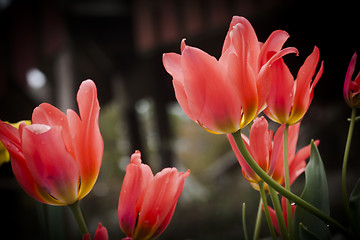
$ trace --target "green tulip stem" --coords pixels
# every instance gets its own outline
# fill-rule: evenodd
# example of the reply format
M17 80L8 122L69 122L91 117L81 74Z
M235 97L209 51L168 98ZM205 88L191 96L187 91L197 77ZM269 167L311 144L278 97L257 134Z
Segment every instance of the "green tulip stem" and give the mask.
M351 221L352 217L351 216L347 194L346 182L346 178L348 159L349 153L352 137L355 124L356 116L356 109L354 106L352 109L350 124L348 132L348 134L345 149L343 161L342 172L342 192L345 210L349 220Z
M246 216L246 208L245 201L242 206L242 223L244 235L244 239L247 240L249 240L247 231Z
M288 133L289 125L285 123L285 127L283 137L283 153L284 169L284 173L285 187L290 193L290 175L289 171L288 152ZM292 213L290 201L287 199L286 198L287 218L287 223L289 234L290 239L294 239L293 235L292 222Z
M258 184L263 206L264 208L265 215L268 225L270 232L272 236L273 240L276 240L277 238L276 233L274 229L273 223L272 223L269 211L266 197L266 193L264 189L264 182L262 181L261 180Z
M260 230L263 217L262 210L262 198L260 197L258 209L256 219L254 231L253 238L253 240L258 240L259 238Z
M88 230L86 223L81 210L80 206L79 201L76 201L76 202L70 205L68 205L70 208L75 218L80 230L82 235L89 233Z
M320 210L299 197L293 193L287 190L268 175L256 162L252 157L248 151L241 136L241 130L240 130L232 134L236 143L238 148L245 160L253 171L265 182L271 187L283 196L287 198L298 205L302 207L328 224L336 227L342 233L347 236L352 236L352 234L342 225L337 221L326 214Z
M275 190L271 188L269 188L270 196L272 200L274 209L276 214L277 219L279 226L280 231L282 236L282 239L286 240L288 239L288 235L286 226L283 214L278 196Z

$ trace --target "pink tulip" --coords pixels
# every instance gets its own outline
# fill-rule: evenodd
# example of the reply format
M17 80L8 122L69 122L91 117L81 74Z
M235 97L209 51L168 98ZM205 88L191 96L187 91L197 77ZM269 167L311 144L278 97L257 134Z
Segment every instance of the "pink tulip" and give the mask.
M308 56L298 73L297 78L295 81L291 73L281 57L271 65L270 69L271 89L267 101L267 107L264 111L269 118L281 124L286 123L290 125L299 122L303 117L307 111L311 103L314 92L314 88L322 75L323 69L323 63L322 61L321 66L313 81L313 79L320 55L319 49L315 46L313 52Z
M35 199L41 202L52 205L70 205L86 196L92 188L96 181L99 172L102 159L103 149L103 141L99 129L98 120L100 107L98 103L96 86L92 80L82 82L77 95L77 100L80 112L80 116L76 114L73 110L68 110L66 115L58 109L47 103L40 104L34 111L32 117L32 125L27 125L23 122L18 129L4 122L0 122L0 139L9 152L11 157L12 169L17 180L23 189L31 196Z
M352 58L348 67L344 83L343 95L346 102L350 107L353 107L360 108L360 100L359 96L360 90L360 71L354 80L352 81L351 79L353 75L355 68L357 56L356 52L355 52Z
M232 20L230 27L225 39L221 56L218 60L200 49L186 45L184 39L181 43L181 54L167 53L163 55L163 63L166 70L173 78L173 85L176 97L183 110L189 117L207 130L214 133L232 133L244 127L255 118L260 111L265 107L265 102L270 89L269 74L269 69L272 63L288 53L297 53L296 48L288 48L280 50L289 36L285 31L274 31L264 44L260 43L252 26L245 18L235 16Z
M250 130L249 139L244 135L242 135L245 145L252 157L265 172L280 184L284 185L283 153L283 142L284 124L279 128L273 137L272 131L268 129L268 122L263 116L254 120L254 122ZM298 137L300 123L290 126L288 135L289 143L288 156L289 166L290 184L292 184L299 175L305 171L306 164L306 160L310 155L310 145L306 146L295 153ZM251 184L254 188L258 190L258 183L261 179L257 175L250 167L242 156L231 134L227 134L229 141L236 156L242 168L243 175ZM318 140L314 143L318 145L319 141Z
M120 227L126 235L126 239L154 239L160 235L165 229L169 223L174 212L179 197L183 189L185 179L190 173L190 171L185 172L178 172L176 168L165 168L154 176L149 166L141 163L141 155L140 151L136 151L131 157L130 163L128 164L119 199L118 212L118 216Z

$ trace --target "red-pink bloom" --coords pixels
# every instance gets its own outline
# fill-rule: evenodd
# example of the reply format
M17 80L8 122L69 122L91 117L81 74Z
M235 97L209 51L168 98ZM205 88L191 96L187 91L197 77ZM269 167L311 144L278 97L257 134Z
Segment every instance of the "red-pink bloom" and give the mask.
M234 16L225 39L221 56L218 60L200 49L186 45L184 39L181 43L181 54L167 53L163 55L163 63L166 70L173 78L173 84L177 100L185 113L194 121L211 132L220 133L232 133L244 127L255 118L264 107L270 87L268 72L270 65L276 60L289 53L297 53L296 48L288 48L280 50L289 36L285 31L274 31L264 44L260 43L252 26L245 18Z
M85 197L92 188L96 181L99 172L102 159L103 149L103 142L98 123L99 112L100 108L98 103L96 86L92 80L82 82L77 95L77 100L79 108L80 116L76 114L73 110L68 110L66 115L58 109L47 103L40 104L33 112L32 119L33 124L29 125L22 123L18 129L4 122L0 122L0 139L9 152L11 157L12 169L17 180L23 189L32 197L41 202L53 205L69 205Z
M271 89L267 101L267 107L264 111L269 118L281 124L286 123L291 125L300 121L308 110L312 100L314 92L314 88L322 75L323 69L323 63L322 61L321 66L313 81L313 78L319 61L320 53L318 47L314 47L313 51L307 58L302 66L299 70L295 82L291 73L281 57L271 65L270 69Z
M123 182L119 199L118 210L118 218L120 227L127 237L126 239L155 239L163 232L169 223L174 212L179 197L183 190L185 178L190 174L190 171L185 172L180 172L175 168L165 168L154 176L149 166L141 163L141 155L140 151L136 151L132 156L126 170L126 174Z
M252 157L265 172L280 184L284 185L283 151L283 142L284 124L279 128L273 138L273 132L268 129L268 121L263 117L255 119L250 131L249 138L244 135L242 135L245 145ZM290 184L292 184L299 175L305 171L306 165L306 160L310 155L310 145L304 147L297 152L296 153L296 148L300 123L298 123L289 127L288 138L288 158L289 166ZM243 175L251 184L255 189L259 189L257 183L262 179L253 171L242 156L231 134L227 134L229 141L236 156L242 168ZM315 144L319 143L318 139Z
M99 223L94 236L94 240L106 240L110 239L108 237L108 232L106 228L107 227L105 227L101 225L103 224ZM83 240L91 240L91 238L90 233L88 233L83 235Z
M360 108L360 100L359 96L360 88L360 71L354 80L352 81L351 79L353 75L355 68L357 56L356 52L355 52L352 58L348 67L344 83L343 95L346 102L350 107L353 107Z
M271 220L275 229L279 235L280 237L281 235L281 233L279 225L276 214L275 210L269 206L268 207L269 211ZM287 213L287 209L286 205L287 205L285 197L282 197L281 201L283 217L285 222L286 228L288 229ZM293 217L296 207L295 205L291 205L292 215Z

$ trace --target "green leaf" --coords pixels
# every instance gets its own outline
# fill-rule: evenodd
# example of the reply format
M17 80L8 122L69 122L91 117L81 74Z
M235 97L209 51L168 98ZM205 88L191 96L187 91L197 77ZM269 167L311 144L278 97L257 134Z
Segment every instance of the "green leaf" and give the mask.
M308 228L301 223L299 225L299 232L300 236L299 236L301 240L319 240L319 237L308 229Z
M352 222L353 230L358 234L356 235L360 236L360 229L356 226L360 226L360 179L359 179L352 192L349 199L349 205L350 211L352 215L352 219L349 220Z
M316 146L312 140L311 145L311 151L310 160L306 168L305 173L305 186L301 198L319 209L328 215L330 214L328 187L325 170L322 162L320 154ZM305 226L307 231L312 233L320 239L330 239L330 233L328 227L322 220L308 212L303 207L297 206L295 211L294 220L294 234L296 239L299 239L300 235L300 231L305 232L301 228L299 224L301 223Z

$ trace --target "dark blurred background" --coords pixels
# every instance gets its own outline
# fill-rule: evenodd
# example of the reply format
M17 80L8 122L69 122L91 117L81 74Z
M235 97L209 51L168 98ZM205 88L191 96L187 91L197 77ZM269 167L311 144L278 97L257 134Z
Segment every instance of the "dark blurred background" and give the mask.
M80 82L90 77L97 85L101 109L100 124L105 144L103 163L98 180L93 190L81 203L91 232L95 231L98 222L102 222L109 230L110 239L120 239L124 237L119 228L117 218L117 204L125 168L132 153L137 149L141 150L144 162L148 163L155 173L168 166L175 166L182 171L191 170L173 218L161 239L242 239L241 218L241 206L244 201L247 205L248 229L252 234L259 196L242 176L241 169L234 156L224 135L213 135L203 130L185 116L175 99L170 76L165 71L162 64L162 53L167 52L180 52L180 40L186 37L188 45L199 47L218 59L232 15L245 16L252 24L260 41L265 41L271 32L278 29L286 30L291 35L285 46L296 46L301 53L297 58L293 55L285 58L294 76L315 45L319 47L324 66L324 74L315 89L314 99L301 127L298 148L307 145L311 139L320 139L320 150L328 176L333 217L344 221L341 196L340 174L350 112L342 97L342 88L347 67L354 52L359 50L359 20L356 1L225 0L71 0L46 1L42 0L0 0L0 120L14 122L31 118L32 109L42 102L49 102L64 111L69 108L77 109L75 97ZM24 193L15 180L9 162L0 166L0 183L1 235L16 239L72 239L76 236L80 239L78 230L68 209L59 207L48 207L36 202ZM349 192L359 175L359 128L356 127L350 156L349 171ZM294 185L294 191L300 194L303 186L303 175ZM265 222L261 237L269 236Z

